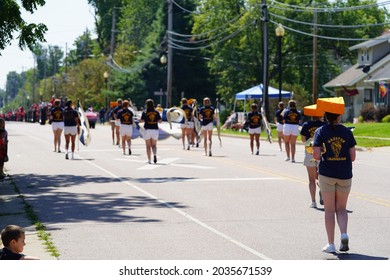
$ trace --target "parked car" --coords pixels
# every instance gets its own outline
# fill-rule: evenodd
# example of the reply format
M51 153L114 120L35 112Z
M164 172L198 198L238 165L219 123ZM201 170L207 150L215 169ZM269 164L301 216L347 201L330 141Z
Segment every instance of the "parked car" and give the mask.
M87 110L85 113L86 116L89 122L90 128L95 128L96 123L98 119L98 113L97 113L92 110Z

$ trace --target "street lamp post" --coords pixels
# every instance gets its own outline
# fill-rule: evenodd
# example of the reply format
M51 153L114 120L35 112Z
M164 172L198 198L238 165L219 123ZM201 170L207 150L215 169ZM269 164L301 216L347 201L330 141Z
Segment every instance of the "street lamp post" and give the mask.
M167 85L166 100L166 108L169 108L169 100L168 102L169 97L168 93L169 87L169 77L167 80L168 87ZM168 63L168 59L167 59L166 55L162 55L160 58L160 63L164 65ZM169 73L169 68L168 71ZM161 101L160 103L162 103Z
M278 46L278 64L279 82L279 102L281 102L282 98L282 53L281 49L282 45L282 39L285 34L285 30L281 24L279 24L275 30L276 38L277 36Z
M109 74L106 70L103 74L105 85L105 89L108 90L108 82ZM107 111L109 107L108 106L108 97L106 92L106 98L105 96L106 102L106 109Z

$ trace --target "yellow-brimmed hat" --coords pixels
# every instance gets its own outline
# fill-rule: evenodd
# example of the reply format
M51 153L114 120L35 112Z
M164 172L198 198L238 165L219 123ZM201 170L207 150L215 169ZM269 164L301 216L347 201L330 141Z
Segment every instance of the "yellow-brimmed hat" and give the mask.
M324 115L324 111L317 108L317 104L313 104L315 105L309 105L304 107L304 115L308 116L317 117L322 117Z
M331 98L321 98L317 99L317 109L321 110L321 111L340 115L344 113L344 107L345 109L344 101L343 97L335 97Z

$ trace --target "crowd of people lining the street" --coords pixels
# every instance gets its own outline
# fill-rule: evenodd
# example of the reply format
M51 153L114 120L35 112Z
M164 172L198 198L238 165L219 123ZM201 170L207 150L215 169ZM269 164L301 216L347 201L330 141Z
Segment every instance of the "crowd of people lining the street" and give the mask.
M334 243L335 225L337 220L341 235L341 243L339 251L349 251L349 237L347 233L348 217L346 207L352 183L352 163L356 157L355 146L356 142L350 129L341 124L341 117L345 108L332 106L332 99L329 106L325 105L327 101L314 105L305 115L312 118L302 124L303 114L297 110L297 103L293 100L289 100L287 108L281 101L274 116L275 125L277 129L279 150L283 151L283 142L286 155L285 161L295 163L296 141L299 134L305 146L305 156L303 164L307 168L309 192L311 200L310 208L317 208L316 197L316 188L319 187L319 203L324 206L325 222L328 242L322 251L335 254L336 250ZM159 125L162 121L162 113L161 106L155 105L152 99L146 100L146 106L139 117L129 100L118 99L116 106L107 113L107 117L112 129L112 143L122 148L124 154L132 155L131 142L135 122L144 123L140 132L145 142L148 163L157 163L157 143L159 135ZM206 97L203 101L203 106L197 108L196 100L189 102L185 97L181 101L181 109L186 120L181 123L183 149L190 150L190 146L199 145L199 139L203 136L204 155L212 157L212 136L216 110L212 105L210 98ZM54 152L61 152L61 134L64 129L66 159L74 158L75 138L80 131L80 124L78 112L74 108L72 101L68 100L62 109L60 100L54 100L49 116L49 122L52 126L54 138ZM6 240L0 254L11 258L24 259L30 258L21 254L24 242L24 237L23 229L13 226L2 231ZM249 134L251 154L259 155L260 149L260 136L263 117L258 108L257 104L253 103L245 121ZM7 146L8 141L4 118L0 118L0 160L1 176L4 177L3 169L4 162L8 161ZM230 128L234 122L234 112L224 125ZM201 129L197 131L195 122L199 122Z

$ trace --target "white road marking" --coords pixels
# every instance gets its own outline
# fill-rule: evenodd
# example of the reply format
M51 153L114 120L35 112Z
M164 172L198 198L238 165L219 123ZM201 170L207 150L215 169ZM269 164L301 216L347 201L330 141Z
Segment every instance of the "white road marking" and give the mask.
M211 178L193 179L183 179L183 181L190 182L204 182L221 181L255 181L274 180L286 180L283 178L267 177L263 177L261 178Z
M150 193L137 186L129 181L123 179L123 178L100 166L91 161L84 161L87 163L95 167L109 175L113 178L117 179L140 192L149 197L168 207L177 213L189 220L193 222L226 240L234 244L242 249L247 251L252 254L264 260L272 260L269 257L242 243L219 231L205 223L199 220L185 212L179 209L167 202L158 198ZM84 158L78 156L82 159Z
M179 164L171 163L178 160L181 158L165 158L161 160L158 160L157 164L149 164L143 160L139 160L131 158L118 158L114 160L121 161L123 161L139 163L145 163L147 164L139 168L136 169L139 170L153 170L159 167L163 166L168 165L176 167L188 168L199 169L205 169L203 170L210 169L215 169L215 167L208 166L204 166L188 164Z

